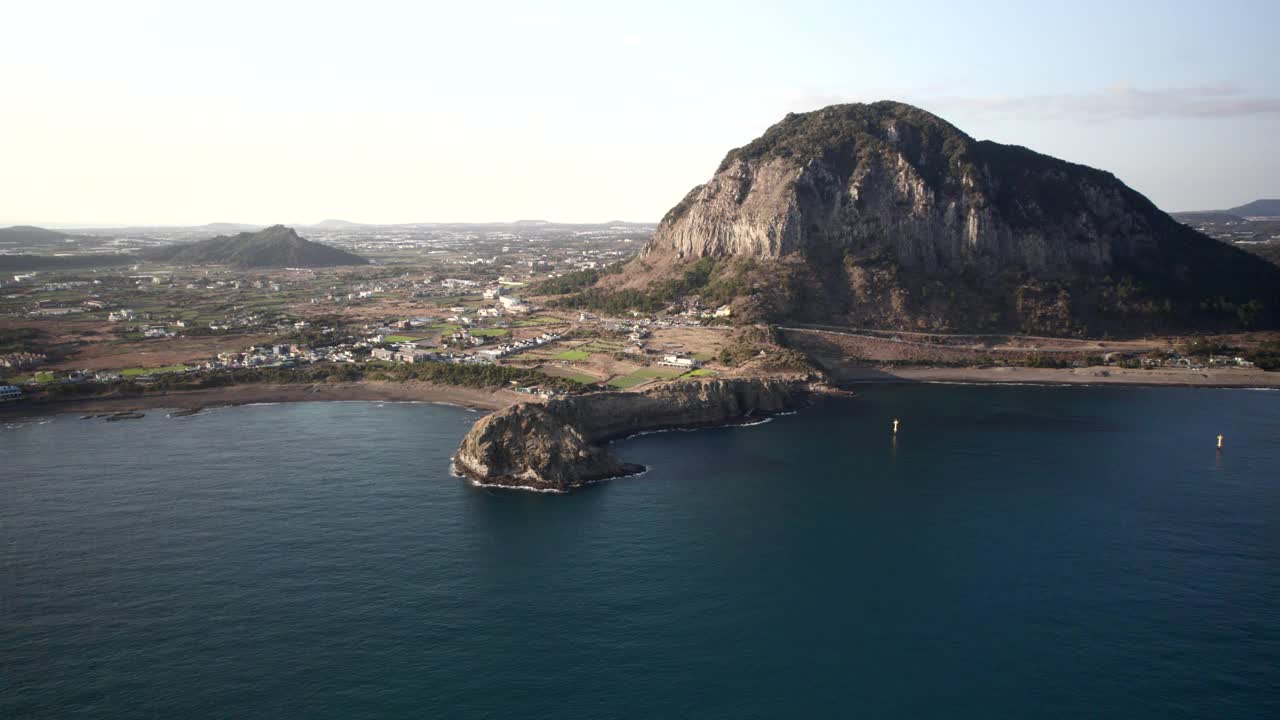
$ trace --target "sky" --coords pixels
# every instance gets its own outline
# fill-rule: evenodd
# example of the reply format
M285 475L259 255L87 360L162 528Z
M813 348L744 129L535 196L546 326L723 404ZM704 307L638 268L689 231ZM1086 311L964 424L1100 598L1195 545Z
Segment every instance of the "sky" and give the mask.
M1141 2L1001 3L812 1L662 2L376 2L100 2L0 0L0 225L303 223L329 218L382 223L544 219L567 222L656 221L693 186L708 179L728 149L747 143L785 115L840 102L902 100L938 114L976 138L1012 143L1109 171L1169 211L1230 207L1261 197L1280 197L1280 71L1273 33L1280 24L1280 2Z

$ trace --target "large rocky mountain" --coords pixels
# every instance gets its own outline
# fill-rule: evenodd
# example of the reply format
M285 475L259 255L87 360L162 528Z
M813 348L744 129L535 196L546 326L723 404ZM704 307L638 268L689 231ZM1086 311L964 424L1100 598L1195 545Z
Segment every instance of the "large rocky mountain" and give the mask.
M1280 269L1179 223L1109 173L1046 156L1022 147L976 140L935 115L899 102L839 105L787 117L746 146L730 151L709 182L695 188L667 214L640 256L619 275L604 277L592 300L622 297L645 300L691 292L715 303L732 300L739 316L776 321L804 321L952 331L1016 330L1057 334L1091 334L1268 326L1280 319Z
M221 236L183 245L174 245L149 251L146 255L149 259L189 265L217 264L243 268L320 267L367 264L367 259L330 246L302 239L293 229L280 225L276 225L257 232L245 232L232 236Z

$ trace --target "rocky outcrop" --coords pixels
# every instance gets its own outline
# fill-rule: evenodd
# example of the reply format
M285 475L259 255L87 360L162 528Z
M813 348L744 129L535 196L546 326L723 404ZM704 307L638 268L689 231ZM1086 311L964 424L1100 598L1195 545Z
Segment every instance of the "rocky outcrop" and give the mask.
M1156 235L1178 225L1109 173L1051 158L1019 147L976 141L940 118L899 102L834 106L808 114L791 115L748 146L730 152L713 178L693 191L664 220L643 253L650 255L671 252L685 258L743 256L774 258L819 247L846 249L856 253L880 249L892 254L901 265L933 271L976 265L1023 268L1043 272L1109 267L1115 257L1128 257L1154 248Z
M722 425L792 409L804 403L808 387L800 382L768 379L695 381L670 383L642 393L604 392L538 402L519 403L480 419L465 437L454 459L456 469L479 484L563 491L598 480L641 472L643 467L621 462L603 446L608 441L636 433L661 429Z
M640 256L613 285L636 288L627 275L653 280L679 279L692 262L707 257L717 262L710 287L738 286L771 309L754 318L780 322L798 320L956 331L1015 330L1060 333L1225 325L1264 326L1280 320L1280 271L1229 244L1217 242L1178 222L1109 173L1046 156L1021 147L976 140L935 115L899 102L839 105L787 117L750 144L730 151L710 181L695 188L666 215Z

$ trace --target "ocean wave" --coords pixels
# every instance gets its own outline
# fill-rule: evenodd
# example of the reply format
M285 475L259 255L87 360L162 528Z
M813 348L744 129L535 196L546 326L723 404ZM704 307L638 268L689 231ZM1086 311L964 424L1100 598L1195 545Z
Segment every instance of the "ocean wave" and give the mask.
M653 430L639 431L635 433L618 438L614 442L630 439L643 436L651 435L674 432L693 432L712 428L697 428L675 427L663 428Z
M751 427L762 425L771 422L778 416L795 415L796 410L782 413L776 413L753 420L738 422L728 422L714 425L687 427L671 427L640 431L617 438L610 442L617 442L643 436L673 432L683 432L687 433L721 429Z
M1107 383L1064 382L1041 382L1017 380L1003 381L965 381L943 380L919 380L919 384L989 387L1009 386L1018 387L1034 387L1057 388L1083 387L1087 388L1113 386L1125 386L1117 382Z
M456 460L451 460L449 464L449 474L454 477L465 479L473 486L480 489L516 490L520 491L555 494L566 494L570 491L553 488L541 488L532 486L490 483L483 483L471 478L460 471L457 466ZM624 475L598 479L583 483L583 487L613 480L618 480L636 478L646 475L650 472L652 466L642 466L641 471Z
M469 478L470 483L477 488L486 489L513 490L551 494L566 494L571 491L554 488L542 488L531 486L482 483ZM642 470L629 474L597 479L583 483L580 487L584 487L601 483L621 480L638 478L649 473L651 466L644 466Z
M568 491L554 488L540 488L532 486L514 485L482 483L473 479L468 481L475 487L482 489L508 490L552 494L567 494Z
M1280 388L1269 387L1240 386L1191 383L1166 383L1138 382L1121 379L1105 382L1074 382L1070 381L1050 382L1042 382L1018 380L998 381L918 380L916 384L986 387L1001 387L1076 388L1121 388L1184 389L1239 390L1264 391L1280 391Z

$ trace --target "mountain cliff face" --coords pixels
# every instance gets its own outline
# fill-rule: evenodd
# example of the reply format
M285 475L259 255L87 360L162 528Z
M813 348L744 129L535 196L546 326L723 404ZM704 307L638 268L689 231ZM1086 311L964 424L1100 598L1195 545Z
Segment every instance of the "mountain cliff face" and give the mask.
M464 438L454 461L457 469L480 484L562 491L601 479L637 473L645 468L619 461L602 445L609 440L635 433L663 428L713 426L798 407L805 397L805 385L797 382L761 379L675 382L641 393L605 392L552 400L546 403L519 403L482 418Z
M1172 219L1109 173L1045 156L1025 148L975 140L937 116L898 102L833 106L810 113L789 115L747 146L730 151L710 181L695 188L667 214L641 255L614 284L637 289L647 280L677 277L698 260L708 287L732 291L747 314L774 321L805 320L944 330L1022 329L1069 334L1100 331L1275 323L1280 272L1239 250L1206 237ZM681 279L681 290L700 291Z
M232 236L221 236L189 244L171 246L150 251L146 256L150 259L192 265L211 264L228 265L239 268L320 267L367 264L367 259L333 247L301 238L293 229L280 225L276 225L257 232L245 232Z

